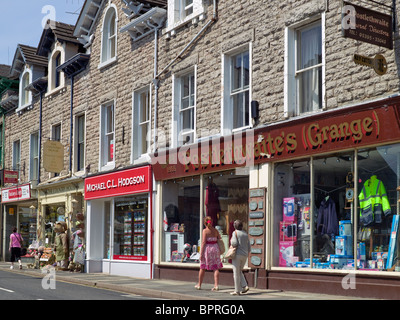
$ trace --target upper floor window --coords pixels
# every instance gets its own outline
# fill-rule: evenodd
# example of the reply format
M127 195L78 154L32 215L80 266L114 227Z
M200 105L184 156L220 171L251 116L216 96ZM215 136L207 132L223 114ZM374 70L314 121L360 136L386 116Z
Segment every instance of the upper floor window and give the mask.
M12 159L12 169L16 171L18 171L19 177L20 175L20 158L21 154L20 140L17 140L13 142Z
M112 6L110 6L107 11L103 22L102 37L101 60L101 64L114 61L116 57L117 51L117 13L116 9Z
M168 0L168 18L167 31L171 31L174 27L191 20L198 16L203 14L205 10L203 4L203 0Z
M61 83L60 82L60 71L57 71L57 66L58 68L61 64L61 53L59 52L57 52L54 57L54 82L55 88L59 87Z
M101 169L105 170L110 169L114 167L115 144L114 119L114 102L106 104L101 107L101 136L100 159L100 163Z
M38 170L39 168L39 136L38 132L31 134L30 139L30 168L29 172L30 176L30 180L38 180L39 174Z
M195 138L195 124L196 102L196 89L195 72L193 69L191 72L178 76L174 82L174 98L175 102L174 115L174 121L176 129L176 134L174 138L175 140L173 144L175 146L181 146L188 143L193 143Z
M80 115L76 117L75 124L76 122L75 131L75 171L83 171L85 168L85 115Z
M25 88L29 85L31 81L30 72L28 71L24 72L21 79L20 90L20 100L19 107L21 107L27 105L31 103L31 92Z
M321 20L294 28L288 28L286 31L286 45L287 51L285 55L285 110L286 116L294 116L309 112L317 111L322 109L324 104L323 94L324 90L323 84L324 62L323 37L323 29L321 24Z
M148 139L148 134L151 129L150 120L150 90L148 87L134 93L134 99L133 122L133 158L134 160L140 157L140 156L149 152L150 143L150 139Z
M224 95L223 118L223 129L228 130L235 130L245 128L250 126L251 113L250 108L250 52L247 46L240 51L236 51L231 54L225 55L224 62Z

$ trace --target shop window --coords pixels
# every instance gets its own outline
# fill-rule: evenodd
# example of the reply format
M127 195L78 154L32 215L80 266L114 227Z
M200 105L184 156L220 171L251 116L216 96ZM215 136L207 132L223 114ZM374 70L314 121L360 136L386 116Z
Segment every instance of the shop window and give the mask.
M400 144L367 149L359 151L358 162L358 195L359 209L357 213L358 223L357 246L357 269L376 270L380 270L385 269L390 270L399 265L396 243L398 243L398 219L400 211L398 199L400 190Z
M120 198L115 202L114 225L114 235L113 258L123 260L147 260L148 250L148 198L147 197L124 198Z
M23 246L26 248L36 240L37 222L37 211L33 206L29 207L24 207L18 206L19 220L19 227L20 225L19 231L22 236L24 240Z
M110 234L112 234L111 225L111 203L107 201L107 202L104 203L104 239L103 258L106 259L111 259L111 248L110 241L111 239Z
M65 212L65 203L60 203L58 204L46 205L44 208L44 230L45 246L48 247L54 245L55 238L56 234L54 230L54 224L58 221L66 221Z
M163 182L163 238L162 261L169 262L198 263L203 226L200 208L202 207L203 216L211 216L215 227L220 233L227 249L229 245L229 241L234 230L233 223L236 219L242 220L246 231L248 230L248 201L249 179L247 167L231 171L202 176L202 182L200 177L190 177ZM200 203L200 192L203 192L204 203Z

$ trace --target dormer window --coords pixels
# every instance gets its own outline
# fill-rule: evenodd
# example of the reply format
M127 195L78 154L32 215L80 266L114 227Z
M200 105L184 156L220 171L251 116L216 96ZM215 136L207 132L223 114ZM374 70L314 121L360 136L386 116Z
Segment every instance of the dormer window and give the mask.
M55 86L56 88L60 86L60 71L57 71L57 66L58 68L61 64L61 54L60 52L56 52L53 59L54 59L54 65L55 77L54 82L55 80Z
M117 54L117 12L115 6L110 6L107 11L103 22L102 37L101 59L100 68L104 65L115 61Z
M30 104L31 100L31 94L29 90L27 90L27 87L30 83L30 75L29 71L26 71L22 76L21 80L20 97L20 107Z
M167 32L171 31L175 28L179 26L188 22L196 22L204 19L205 13L205 9L202 0L168 0L168 19Z

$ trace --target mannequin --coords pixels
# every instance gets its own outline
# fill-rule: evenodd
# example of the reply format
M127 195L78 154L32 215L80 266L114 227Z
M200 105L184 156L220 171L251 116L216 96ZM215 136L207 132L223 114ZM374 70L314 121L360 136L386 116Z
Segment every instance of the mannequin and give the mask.
M55 251L56 260L58 269L63 271L68 270L68 261L69 251L68 238L66 233L67 229L67 226L65 222L61 221L56 223L54 227L54 231L56 232L55 243L54 251Z

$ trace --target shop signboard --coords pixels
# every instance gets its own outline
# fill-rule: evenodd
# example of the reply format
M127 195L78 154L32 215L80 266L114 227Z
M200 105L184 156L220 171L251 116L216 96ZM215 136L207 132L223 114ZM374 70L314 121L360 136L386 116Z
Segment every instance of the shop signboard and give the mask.
M9 188L3 188L1 191L1 195L2 197L1 202L4 203L14 202L18 201L29 200L31 197L31 193L30 184L25 184L27 185L22 185L17 187Z
M3 173L4 184L18 184L18 171L4 170Z
M58 141L49 140L44 143L43 148L43 165L44 169L48 172L59 173L64 169L64 147L62 143Z
M351 38L355 40L364 42L393 50L393 36L392 19L391 15L385 14L359 6L344 1L342 23L343 36L347 38Z
M249 261L248 263L251 268L265 268L265 218L266 198L265 196L266 192L266 188L258 188L254 189L249 189L249 217L248 226L249 239L251 247L249 254Z
M400 111L400 98L392 98L380 102L322 112L307 118L298 119L278 124L274 124L253 130L247 130L241 133L230 136L221 137L199 143L168 150L152 155L152 167L156 180L165 180L232 169L242 166L251 166L261 163L285 160L318 154L390 142L399 141L400 133L399 115Z
M85 200L97 199L102 198L119 196L131 194L149 192L151 189L151 170L149 165L144 167L134 168L90 177L85 179Z

